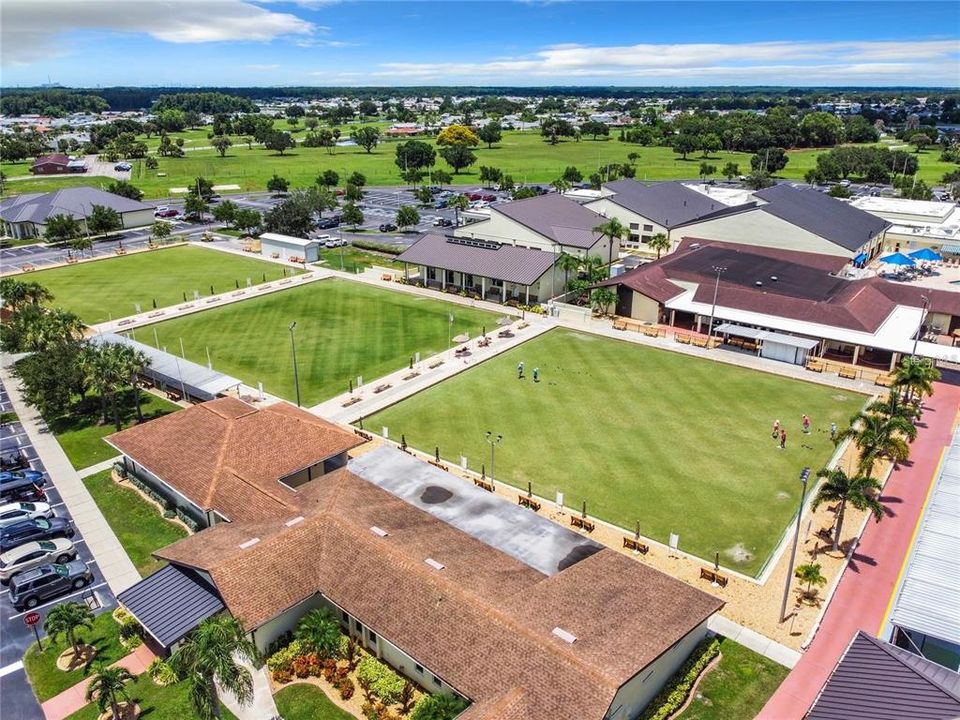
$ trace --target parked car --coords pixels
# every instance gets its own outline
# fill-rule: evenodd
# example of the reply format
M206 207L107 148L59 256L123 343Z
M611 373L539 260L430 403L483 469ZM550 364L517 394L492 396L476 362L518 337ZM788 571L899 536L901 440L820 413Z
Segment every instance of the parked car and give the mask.
M340 238L330 238L324 242L324 247L329 248L334 248L347 246L350 244L347 240Z
M114 169L116 171L128 171L132 169L132 164L125 162L122 162L115 164Z
M29 467L29 463L27 459L19 449L14 451L0 455L0 471L11 471L23 469Z
M93 581L92 573L85 563L79 560L74 560L64 564L46 564L16 575L10 581L9 596L12 603L17 610L32 609L44 601L83 588Z
M46 479L43 473L38 471L28 469L4 472L0 472L0 491L8 485L18 482L22 480L26 480L41 487L45 485Z
M332 229L338 227L340 224L338 220L332 217L327 218L322 218L316 222L316 229Z
M0 502L6 503L24 501L43 501L45 498L45 494L42 488L32 481L25 478L21 478L17 480L6 484L0 489Z
M217 194L211 194L207 199L208 204L216 204L222 199L221 195Z
M379 232L392 232L397 230L397 225L390 223L384 223L379 226Z
M0 552L5 552L17 546L28 542L44 540L56 537L65 537L70 538L75 535L75 530L67 519L58 517L40 518L19 521L0 529Z
M434 204L434 208L438 209L442 209L448 207L448 201L445 199L438 199Z
M482 193L473 192L471 193L465 193L466 197L471 201L477 201L482 199Z
M14 502L0 506L0 528L11 525L22 520L41 518L49 518L53 516L53 512L49 504L45 502Z
M155 215L160 212L169 210L169 206L156 206L154 210Z
M441 217L437 217L434 222L433 225L437 227L449 227L453 225L453 221L449 219Z
M492 194L483 194L480 199L486 202L493 202L497 200L497 196Z
M31 542L20 545L0 555L0 583L7 584L13 576L41 565L55 562L62 565L77 557L77 550L73 542L66 538L53 538L55 539Z
M174 209L168 209L159 210L155 211L154 215L158 218L173 218L178 216L178 211Z

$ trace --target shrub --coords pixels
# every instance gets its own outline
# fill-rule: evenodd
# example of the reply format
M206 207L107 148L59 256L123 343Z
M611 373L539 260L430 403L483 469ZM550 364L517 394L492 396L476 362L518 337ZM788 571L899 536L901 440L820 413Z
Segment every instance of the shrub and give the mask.
M171 509L166 509L163 513L163 517L166 519L172 519L177 516L175 510Z
M113 469L116 473L122 480L127 478L128 473L126 468L123 463L119 462L113 464Z
M343 678L338 682L337 687L340 697L344 700L349 700L354 695L355 689L355 684L348 678Z
M275 682L279 684L284 684L289 683L292 679L292 675L289 671L285 670L273 670L272 673L272 677Z
M196 532L200 529L200 525L194 519L178 508L176 511L176 515L192 532Z
M359 249L363 249L390 255L398 255L404 251L405 247L398 247L374 241L362 240L353 240L352 245Z
M147 671L149 676L154 683L160 686L165 686L175 683L178 679L176 674L166 661L159 657L154 659L148 667Z
M705 638L697 646L683 665L671 678L663 689L649 704L640 716L640 720L666 720L685 702L695 681L703 670L720 652L720 644L718 638Z
M325 657L335 657L339 649L341 634L339 621L330 610L323 608L317 608L307 613L299 622L295 632L295 636L302 646Z
M268 669L272 671L280 670L285 671L292 671L292 666L295 659L306 654L301 644L297 641L293 641L289 645L270 656L267 660Z
M325 680L333 685L337 680L338 676L336 664L332 666L324 665L322 670L322 674Z
M468 706L467 701L457 696L442 693L424 696L416 705L410 716L410 720L452 720L465 710Z
M362 714L369 720L378 720L379 713L377 704L369 701L362 704L361 710Z
M387 704L394 704L399 698L403 688L403 679L388 666L372 656L367 656L357 664L356 672L357 678L361 685L368 688L371 693Z
M310 675L310 663L307 656L301 656L294 659L291 666L294 675L300 679L304 679Z

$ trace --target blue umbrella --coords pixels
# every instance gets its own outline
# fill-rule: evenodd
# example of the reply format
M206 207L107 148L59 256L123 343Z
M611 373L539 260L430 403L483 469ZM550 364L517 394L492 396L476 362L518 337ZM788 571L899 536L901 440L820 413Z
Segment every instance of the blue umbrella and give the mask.
M887 256L880 258L880 262L886 264L902 266L911 266L915 265L915 260L900 252L896 252Z
M909 257L910 257L916 260L927 261L942 261L942 256L930 248L922 248L909 253Z

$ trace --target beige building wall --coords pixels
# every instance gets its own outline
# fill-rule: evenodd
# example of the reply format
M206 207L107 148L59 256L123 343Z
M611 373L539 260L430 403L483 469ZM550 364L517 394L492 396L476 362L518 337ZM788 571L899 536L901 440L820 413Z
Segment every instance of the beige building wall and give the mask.
M690 224L674 230L677 237L694 237L753 246L814 253L852 258L855 253L775 216L759 210L752 210Z
M660 306L658 302L636 291L629 291L632 293L629 318L636 319L644 322L659 323L659 308Z
M482 221L459 227L453 233L457 237L475 238L517 246L538 249L554 253L556 249L556 243L534 231L496 211L492 211L489 220Z
M124 228L132 228L150 225L154 222L154 212L153 208L147 208L145 209L122 213L121 216L122 223Z
M642 247L653 235L661 233L671 237L670 231L665 227L645 217L623 207L606 198L601 199L584 205L588 208L609 218L616 218L628 228L629 235L623 241L623 246L631 248Z

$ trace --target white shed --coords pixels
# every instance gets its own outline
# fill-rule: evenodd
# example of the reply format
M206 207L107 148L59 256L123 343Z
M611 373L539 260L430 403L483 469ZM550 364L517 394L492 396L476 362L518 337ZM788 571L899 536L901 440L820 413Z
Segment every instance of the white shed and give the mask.
M264 233L259 237L261 245L261 255L268 257L312 263L319 261L319 242L312 240L273 233Z

